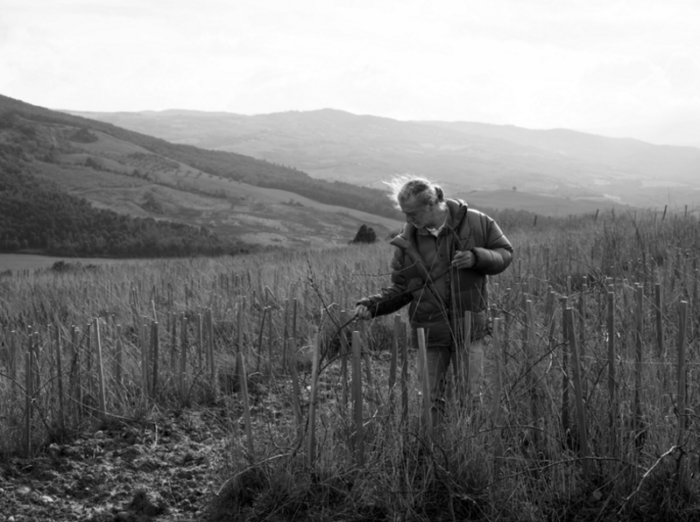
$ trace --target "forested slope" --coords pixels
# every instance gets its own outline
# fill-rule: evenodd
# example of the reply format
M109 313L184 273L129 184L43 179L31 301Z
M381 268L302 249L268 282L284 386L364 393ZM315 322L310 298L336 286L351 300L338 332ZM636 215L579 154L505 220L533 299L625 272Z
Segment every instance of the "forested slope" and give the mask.
M54 255L77 256L132 257L175 256L232 254L242 252L241 246L231 242L224 241L204 228L199 228L171 222L160 222L151 218L141 219L93 208L86 200L64 193L57 187L38 181L32 173L32 164L22 146L14 144L0 143L0 251L9 252L21 250L31 250Z

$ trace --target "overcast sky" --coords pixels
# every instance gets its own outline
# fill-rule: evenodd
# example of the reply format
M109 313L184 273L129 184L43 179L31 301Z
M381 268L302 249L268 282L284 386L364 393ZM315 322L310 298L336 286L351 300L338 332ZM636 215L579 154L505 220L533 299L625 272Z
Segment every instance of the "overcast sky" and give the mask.
M249 114L330 108L407 120L461 120L539 128L568 128L615 136L630 136L658 143L700 145L700 1L689 0L205 0L186 2L175 0L0 0L0 94L50 108L95 111L131 111L176 108Z

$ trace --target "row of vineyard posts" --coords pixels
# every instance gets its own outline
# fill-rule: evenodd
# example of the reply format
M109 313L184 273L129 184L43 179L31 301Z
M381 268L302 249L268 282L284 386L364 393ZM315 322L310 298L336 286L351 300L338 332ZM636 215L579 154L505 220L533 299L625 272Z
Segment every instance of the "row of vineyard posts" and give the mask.
M102 315L81 326L58 324L17 328L7 324L0 332L3 345L1 391L24 408L22 434L25 454L35 452L33 431L39 422L66 430L68 419L100 418L125 410L125 405L146 404L166 398L189 406L197 386L215 395L225 392L219 374L225 361L233 361L243 408L247 449L254 460L256 448L248 394L248 379L291 380L293 416L311 466L317 457L316 424L319 374L330 365L340 366L338 388L354 428L351 452L356 465L364 464L363 430L368 420L366 407L387 407L407 428L412 418L418 418L427 438L433 433L427 400L416 412L410 412L410 395L418 390L427 398L425 331L417 331L418 379L409 372L411 356L409 328L398 314L393 317L389 363L388 382L378 383L373 371L375 351L367 349L373 324L351 322L350 311L334 316L328 308L321 309L320 327L300 333L298 308L311 317L310 296L279 298L267 287L237 301L235 322L215 318L221 304L212 296L212 307L193 312L157 311L155 302L172 303L172 299L158 299L133 285L128 289L132 313L130 325L117 324L112 316ZM697 437L689 428L693 414L688 399L697 395L697 361L687 349L697 339L697 322L689 319L689 299L676 299L675 309L663 310L661 283L631 284L624 280L584 281L579 287L569 279L564 289L529 292L527 281L507 289L492 283L492 367L489 401L483 404L494 430L494 463L507 462L503 432L514 417L530 439L531 455L546 455L553 445L570 444L587 479L600 459L635 462L645 443L667 444L665 455L677 459L679 481L686 480L691 444ZM297 366L297 347L310 339L311 384L308 396L301 389ZM458 395L468 393L468 346L460 351L453 382ZM670 422L676 427L673 440L660 439L653 432ZM676 324L677 338L668 338L668 320ZM332 343L343 323L351 336L342 331L337 344ZM690 301L697 306L697 276ZM230 279L226 277L219 284L230 290ZM146 301L149 315L140 313ZM381 392L367 396L372 388ZM513 403L516 390L521 399Z

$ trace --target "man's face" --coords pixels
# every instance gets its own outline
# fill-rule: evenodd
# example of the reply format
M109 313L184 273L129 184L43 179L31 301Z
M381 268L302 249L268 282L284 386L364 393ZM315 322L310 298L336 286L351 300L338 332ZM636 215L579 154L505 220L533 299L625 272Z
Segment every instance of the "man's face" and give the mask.
M423 228L428 224L429 224L433 209L433 205L431 204L426 205L416 201L415 197L412 197L401 205L401 211L405 214L407 222L419 229Z

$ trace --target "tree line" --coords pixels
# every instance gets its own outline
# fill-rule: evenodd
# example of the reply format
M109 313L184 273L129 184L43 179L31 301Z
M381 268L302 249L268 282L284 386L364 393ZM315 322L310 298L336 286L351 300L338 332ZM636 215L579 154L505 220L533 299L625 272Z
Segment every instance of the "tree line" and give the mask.
M194 227L178 223L155 220L151 218L134 218L111 211L92 208L87 200L63 192L57 187L38 181L31 171L31 166L23 157L23 150L19 146L0 143L0 252L33 251L52 255L96 257L155 257L234 254L248 251L240 244L224 240L203 227Z

